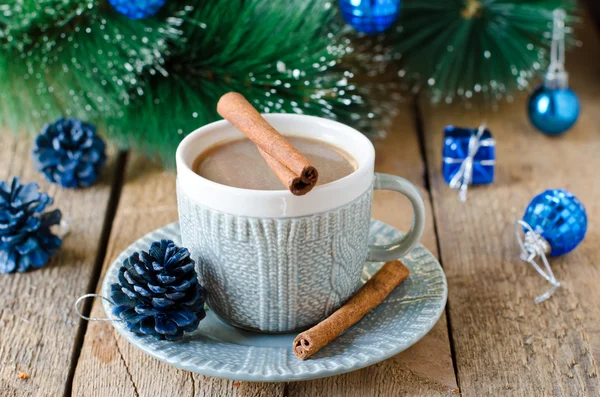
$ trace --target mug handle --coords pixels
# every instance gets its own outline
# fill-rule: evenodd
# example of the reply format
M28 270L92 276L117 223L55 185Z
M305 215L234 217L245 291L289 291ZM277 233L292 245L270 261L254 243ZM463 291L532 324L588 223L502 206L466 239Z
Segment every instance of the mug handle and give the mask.
M424 203L417 188L411 183L405 179L398 176L387 174L375 173L374 190L387 190L399 192L408 198L412 205L413 211L413 219L410 231L405 235L392 243L384 245L373 245L369 247L369 256L368 261L382 262L397 259L408 252L420 239L424 231L425 219L425 212Z

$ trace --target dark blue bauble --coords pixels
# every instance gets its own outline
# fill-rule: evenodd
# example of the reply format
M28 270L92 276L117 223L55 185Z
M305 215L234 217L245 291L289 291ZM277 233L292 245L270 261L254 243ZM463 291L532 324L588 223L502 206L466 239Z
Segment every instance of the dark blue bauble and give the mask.
M51 205L53 201L46 193L40 192L37 183L21 184L19 178L13 178L12 182L0 181L0 273L22 272L45 266L53 253L61 246L62 240L50 231L50 227L60 223L61 213L58 209L46 211L47 206Z
M532 124L539 130L544 133L550 135L558 135L564 133L574 125L578 118L580 110L580 104L577 96L570 88L558 89L554 89L546 87L542 85L535 90L529 98L528 109L528 114Z
M185 332L194 331L205 316L204 304L205 298L205 289L199 284L195 268L195 262L191 259L189 251L185 248L176 246L171 240L160 240L152 243L148 252L136 252L124 261L118 275L119 282L111 285L111 298L114 304L113 314L125 323L130 331L139 335L150 335L160 339L175 340L181 339Z
M587 229L587 218L585 208L577 198L571 193L562 189L551 189L545 191L534 198L528 206L522 219L531 226L534 231L542 236L549 244L551 248L551 254L555 256L566 254L572 250L584 239Z
M120 13L133 20L146 18L154 15L163 7L167 0L109 0L109 3Z
M396 21L399 15L401 7L401 0L340 0L339 3L341 13L346 22L359 32L371 34L385 31Z
M65 188L75 188L89 186L95 182L106 162L105 143L96 133L96 127L76 119L61 119L46 125L35 141L32 155L36 169L44 174L47 180L60 185Z

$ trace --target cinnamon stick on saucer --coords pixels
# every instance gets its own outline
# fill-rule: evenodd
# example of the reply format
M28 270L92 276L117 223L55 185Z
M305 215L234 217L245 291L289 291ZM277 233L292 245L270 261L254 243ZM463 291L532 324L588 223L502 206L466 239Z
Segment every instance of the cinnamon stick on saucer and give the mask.
M303 195L307 193L316 185L318 178L318 172L312 164L283 136L279 134L240 93L231 92L222 96L217 104L217 112L248 137L258 148L262 156L273 171L284 185L295 195Z
M376 307L402 282L408 277L410 273L408 268L398 260L394 260L387 263L360 288L346 303L326 319L310 329L299 334L293 341L293 352L297 358L303 360L307 359L336 338L344 331L361 320L363 316Z

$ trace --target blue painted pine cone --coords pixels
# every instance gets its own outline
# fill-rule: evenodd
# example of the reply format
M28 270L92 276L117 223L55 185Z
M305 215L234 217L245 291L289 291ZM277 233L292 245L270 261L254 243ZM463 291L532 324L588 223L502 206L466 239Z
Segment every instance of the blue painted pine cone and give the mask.
M187 248L177 247L170 239L152 243L149 252L135 253L125 260L118 274L119 283L111 284L111 298L114 303L113 314L125 322L129 330L139 335L151 335L163 339L173 340L182 339L184 332L194 331L205 316L204 306L205 291L198 281L194 263Z
M96 133L95 126L76 119L61 119L46 125L35 141L32 155L36 169L44 174L47 180L60 185L65 188L73 188L89 186L95 182L106 162L105 143Z
M61 212L57 209L47 212L43 211L54 202L46 193L40 192L37 183L21 184L19 178L13 178L11 183L4 181L0 181L0 273L23 272L33 268L39 268L46 265L50 257L61 245L62 241L50 231L50 226L60 224Z

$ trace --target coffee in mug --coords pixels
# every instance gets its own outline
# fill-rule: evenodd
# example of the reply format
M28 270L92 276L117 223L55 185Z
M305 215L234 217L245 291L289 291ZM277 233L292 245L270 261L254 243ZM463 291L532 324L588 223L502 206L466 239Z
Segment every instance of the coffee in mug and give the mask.
M286 189L261 156L255 144L248 139L244 138L221 143L201 153L194 162L193 169L199 176L217 183L238 188L260 190L281 190ZM323 185L340 179L356 171L357 163L347 152L319 140L292 136L287 136L288 141L303 154L319 172L319 179L317 185Z

